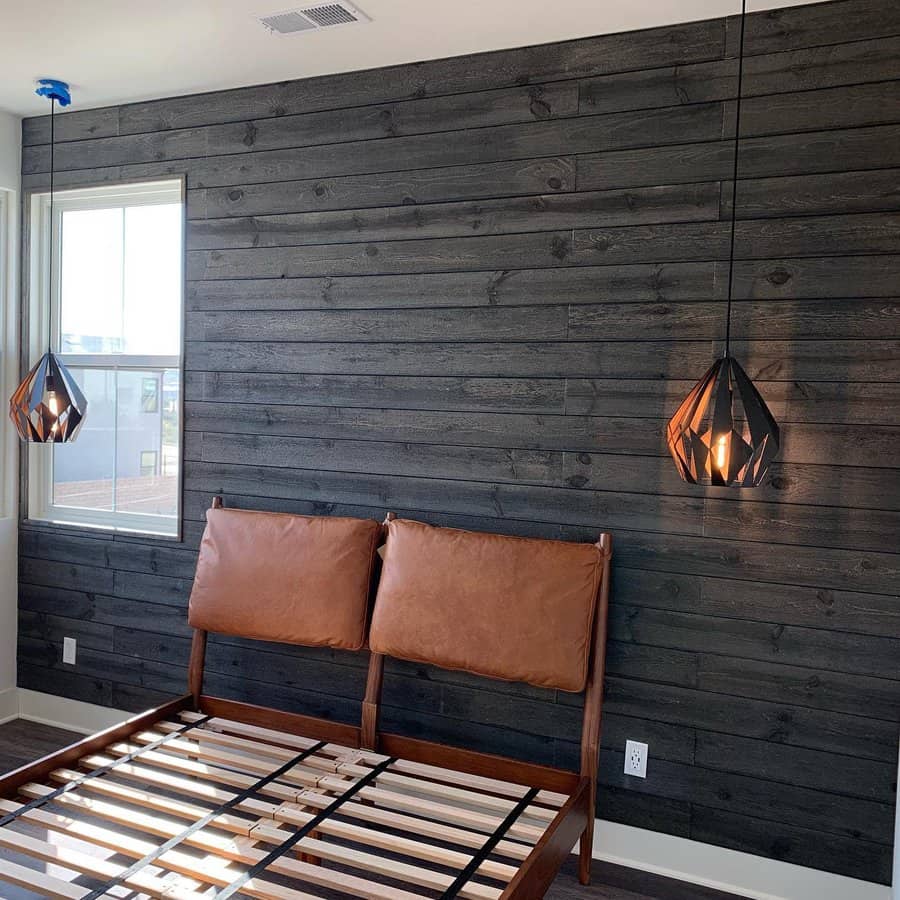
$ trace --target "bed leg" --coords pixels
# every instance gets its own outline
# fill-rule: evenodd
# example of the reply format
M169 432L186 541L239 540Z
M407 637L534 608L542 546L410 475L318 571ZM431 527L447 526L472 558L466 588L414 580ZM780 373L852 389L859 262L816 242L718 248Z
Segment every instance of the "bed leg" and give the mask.
M590 815L588 819L588 823L580 839L579 870L579 882L583 885L590 885L593 844L594 820L594 816Z

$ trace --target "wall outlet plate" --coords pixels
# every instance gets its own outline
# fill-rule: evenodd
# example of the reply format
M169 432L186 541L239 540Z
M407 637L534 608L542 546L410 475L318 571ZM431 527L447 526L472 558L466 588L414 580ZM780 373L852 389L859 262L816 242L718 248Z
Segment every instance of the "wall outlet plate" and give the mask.
M77 643L75 638L65 637L63 641L63 664L74 665L76 664L77 649Z
M630 740L626 740L626 745L624 771L626 775L643 778L646 778L646 774L648 754L648 744Z

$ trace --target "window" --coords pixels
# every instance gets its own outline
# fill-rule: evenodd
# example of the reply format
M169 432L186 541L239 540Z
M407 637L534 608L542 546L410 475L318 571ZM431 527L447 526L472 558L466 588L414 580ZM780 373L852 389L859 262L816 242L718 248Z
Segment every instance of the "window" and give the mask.
M181 433L183 201L182 181L163 182L56 192L51 223L48 194L32 197L30 340L34 361L46 346L48 321L52 346L77 380L88 402L87 416L74 443L29 447L28 516L33 519L114 529L176 535L179 526ZM51 247L55 252L52 284L46 284Z
M140 462L140 473L142 477L147 477L157 475L158 451L153 450L151 451L141 451Z
M144 378L142 384L141 406L143 413L154 413L158 412L159 401L159 388L160 378L153 376Z

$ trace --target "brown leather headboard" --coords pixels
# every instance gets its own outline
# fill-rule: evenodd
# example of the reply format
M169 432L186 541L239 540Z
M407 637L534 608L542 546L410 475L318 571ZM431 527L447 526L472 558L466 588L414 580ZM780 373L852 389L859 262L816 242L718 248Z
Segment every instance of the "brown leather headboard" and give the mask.
M376 549L381 535L381 525L373 520L332 517L315 517L219 508L209 509L189 609L189 624L202 630L285 643L359 650L365 645L367 611Z
M593 621L605 558L597 545L521 538L435 527L409 520L394 519L388 523L388 537L370 633L371 650L394 657L482 675L568 691L579 691L585 688L590 658Z

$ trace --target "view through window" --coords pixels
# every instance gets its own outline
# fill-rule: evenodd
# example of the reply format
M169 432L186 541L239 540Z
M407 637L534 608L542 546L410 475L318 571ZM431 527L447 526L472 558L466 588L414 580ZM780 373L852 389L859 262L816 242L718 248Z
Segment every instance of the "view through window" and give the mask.
M97 526L171 534L178 531L181 423L181 350L183 225L182 185L180 181L57 193L55 197L53 230L58 274L50 288L53 345L78 382L88 402L87 416L74 443L31 449L30 517ZM46 198L40 197L37 206L40 251L38 281L49 256L51 226ZM47 322L46 303L37 322Z

